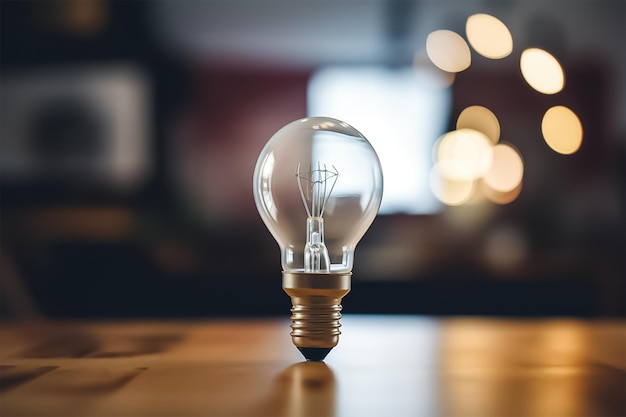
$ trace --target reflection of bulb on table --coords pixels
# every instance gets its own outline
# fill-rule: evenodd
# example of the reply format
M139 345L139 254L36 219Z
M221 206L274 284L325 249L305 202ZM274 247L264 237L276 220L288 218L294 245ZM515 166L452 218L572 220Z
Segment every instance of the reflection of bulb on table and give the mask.
M262 150L255 167L253 188L255 201L262 219L280 246L283 271L283 288L292 299L292 341L308 360L322 360L338 342L341 313L341 299L349 292L355 247L376 216L382 198L383 180L379 160L370 143L357 131L346 123L330 118L315 117L297 120L287 125L274 134Z

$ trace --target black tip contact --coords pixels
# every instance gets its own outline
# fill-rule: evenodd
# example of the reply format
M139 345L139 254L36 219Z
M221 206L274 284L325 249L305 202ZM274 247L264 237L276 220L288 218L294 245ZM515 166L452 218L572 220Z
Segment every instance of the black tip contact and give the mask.
M298 347L298 348L305 358L309 361L323 361L327 355L333 348L318 348Z

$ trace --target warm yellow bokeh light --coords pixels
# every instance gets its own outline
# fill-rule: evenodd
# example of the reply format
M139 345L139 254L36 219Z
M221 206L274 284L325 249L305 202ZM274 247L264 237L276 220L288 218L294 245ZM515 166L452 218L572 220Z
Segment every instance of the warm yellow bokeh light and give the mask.
M466 32L470 45L481 55L487 58L496 59L503 58L511 54L513 47L513 42L511 34L505 24L495 17L487 14L475 14L468 18L466 24Z
M474 189L474 181L470 180L466 181L451 180L441 175L440 166L436 164L431 171L429 181L431 189L436 198L444 204L451 206L458 206L467 202L472 196Z
M482 133L472 129L460 129L449 132L441 137L435 146L435 158L442 176L446 177L447 179L460 181L473 180L479 178L486 173L491 164L492 156L492 146L487 137Z
M493 147L493 152L491 165L483 177L483 180L487 186L498 192L505 193L515 189L522 182L524 168L522 159L518 151L508 144L499 144Z
M483 181L482 180L480 190L485 197L492 202L503 205L508 204L512 202L517 199L521 192L522 188L523 182L521 182L513 189L509 191L503 192L495 190Z
M448 30L438 30L430 33L427 38L426 44L426 48L428 56L433 63L435 65L443 71L455 73L467 69L471 63L471 55L469 47L463 38L455 32Z
M581 122L575 113L565 106L555 106L546 111L542 121L542 133L545 140L549 147L558 153L567 155L575 153L581 147L583 136L583 130Z
M500 135L500 124L495 114L488 109L482 106L470 106L463 110L457 119L456 128L458 129L462 129L466 128L476 130L485 134L494 145L498 142Z
M435 89L444 89L450 87L453 83L455 79L455 74L441 70L441 69L434 65L427 55L426 50L422 49L415 52L413 63L413 69L416 75L416 77L419 81L423 81L426 86Z
M564 73L560 64L556 58L546 51L538 48L529 48L522 52L520 60L520 66L523 77L530 86L537 91L546 94L555 94L562 90L564 86Z

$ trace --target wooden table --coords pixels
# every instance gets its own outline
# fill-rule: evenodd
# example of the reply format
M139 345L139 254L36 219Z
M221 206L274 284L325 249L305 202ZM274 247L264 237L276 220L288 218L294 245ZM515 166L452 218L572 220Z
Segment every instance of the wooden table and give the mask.
M404 316L349 316L342 318L343 332L339 345L328 356L325 363L303 362L299 352L291 344L288 319L212 320L192 322L44 322L3 325L0 340L0 416L394 416L473 416L620 417L626 415L626 326L624 322L563 320L499 320L464 318L440 319Z

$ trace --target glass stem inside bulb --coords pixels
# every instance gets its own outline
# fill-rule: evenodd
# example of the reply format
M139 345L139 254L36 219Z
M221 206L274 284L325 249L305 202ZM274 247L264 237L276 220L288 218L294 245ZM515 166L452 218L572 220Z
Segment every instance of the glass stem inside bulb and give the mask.
M306 234L307 238L304 253L304 262L305 272L330 272L330 261L328 251L324 242L324 222L322 217L307 217L307 229Z

